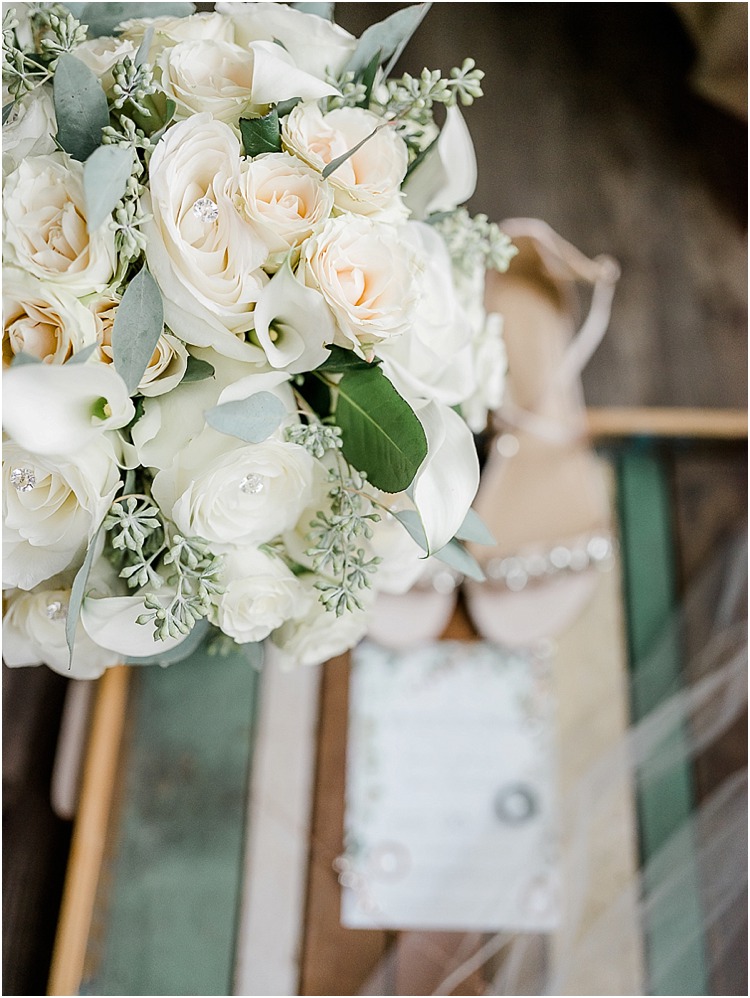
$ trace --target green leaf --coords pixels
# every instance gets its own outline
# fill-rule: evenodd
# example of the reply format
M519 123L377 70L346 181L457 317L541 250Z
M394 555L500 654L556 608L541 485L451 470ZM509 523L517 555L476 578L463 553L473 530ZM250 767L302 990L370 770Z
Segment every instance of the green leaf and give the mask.
M116 311L112 331L112 348L115 368L125 382L131 395L135 393L152 356L163 330L163 305L160 291L152 276L145 267L131 280Z
M254 157L263 153L273 153L281 151L281 137L278 111L274 108L263 117L251 119L240 118L239 125L246 156Z
M98 343L93 343L76 352L66 363L69 364L81 364L86 362L98 348Z
M322 420L326 418L331 414L332 402L331 391L326 381L315 373L304 377L300 383L295 385L295 389Z
M442 561L474 581L483 582L487 578L475 558L454 538L439 550L433 553L434 557Z
M28 364L38 364L42 363L41 359L33 355L24 352L20 352L14 356L11 362L11 366L20 366Z
M301 12L315 15L320 17L329 21L333 21L335 3L331 2L297 2L290 5L293 8Z
M421 518L417 512L412 510L405 510L393 513L404 526L414 541L428 554L429 550L425 531L422 523Z
M367 370L382 363L378 358L370 362L366 361L354 352L335 345L330 345L328 358L315 370L328 373L345 373L352 370Z
M161 16L180 17L188 16L196 11L193 3L171 2L124 2L120 3L100 2L85 3L78 19L88 26L89 36L93 38L112 35L119 24L123 21L136 18L156 18Z
M214 367L208 362L190 355L188 359L186 371L180 383L181 384L196 382L208 379L214 375L215 371Z
M456 532L455 538L462 541L471 542L483 545L494 545L496 541L485 524L476 512L476 511L470 508L467 513L462 524Z
M2 124L5 125L17 101L11 101L3 106L2 111Z
M369 65L375 54L380 51L382 60L390 59L389 67L386 72L387 76L414 32L430 8L431 3L424 3L410 6L397 11L382 21L369 27L361 36L357 47L345 70L351 71L357 76L361 75Z
M379 48L370 62L363 72L361 81L365 88L365 94L359 106L365 108L369 108L373 86L381 60L381 51Z
M126 664L147 666L156 665L165 667L182 661L196 651L205 638L210 626L204 618L196 621L187 637L178 645L160 653L157 651L153 656L141 657L130 657L126 659ZM160 642L156 641L154 648L158 648Z
M361 471L366 472L369 480L375 487L390 493L400 492L408 487L427 453L427 442L420 420L378 367L372 367L368 370L355 371L345 374L337 387L338 396L334 415L335 423L342 429L343 453L348 462Z
M127 146L107 145L98 148L89 156L84 165L83 183L89 233L93 232L108 218L125 193L127 182L131 174L133 163L133 149Z
M206 412L206 422L219 432L236 437L250 443L260 443L269 437L278 427L287 414L286 407L278 396L270 392L262 391L251 395L248 399L227 402L214 407Z
M107 99L97 77L84 63L68 53L63 53L58 60L53 81L53 98L58 129L57 140L64 150L77 160L84 162L101 143L102 130L109 122Z
M73 652L82 603L84 598L89 575L95 558L98 553L98 540L103 527L101 523L90 542L83 564L76 575L73 582L69 599L66 622L66 640L69 651L69 670L72 666Z

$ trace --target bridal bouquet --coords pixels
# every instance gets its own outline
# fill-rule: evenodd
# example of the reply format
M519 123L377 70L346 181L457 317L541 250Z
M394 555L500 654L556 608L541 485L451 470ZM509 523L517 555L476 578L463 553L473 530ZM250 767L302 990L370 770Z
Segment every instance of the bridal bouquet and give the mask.
M481 73L470 59L451 71L392 77L393 67L430 4L407 6L356 38L330 21L332 4L218 3L214 13L197 13L186 3L11 5L3 20L4 230L3 451L4 657L9 666L44 663L65 674L90 679L117 662L178 662L205 640L243 645L254 657L266 639L299 664L321 661L359 641L378 591L403 592L424 572L428 555L470 574L478 570L460 541L482 541L485 532L470 508L480 478L473 436L500 401L505 368L499 317L483 312L485 268L505 269L514 249L495 226L461 208L475 186L475 159L460 108L481 95Z

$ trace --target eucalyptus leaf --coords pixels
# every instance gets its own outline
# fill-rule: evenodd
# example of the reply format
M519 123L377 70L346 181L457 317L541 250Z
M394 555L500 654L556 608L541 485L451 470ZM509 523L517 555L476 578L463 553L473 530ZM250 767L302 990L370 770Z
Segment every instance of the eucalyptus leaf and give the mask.
M3 106L2 111L2 124L5 125L17 101L11 101Z
M130 657L126 659L126 664L147 666L156 665L163 667L181 662L186 659L197 650L206 637L210 627L206 619L201 619L196 622L184 641L177 645L162 652L155 651L154 655L145 657ZM160 642L155 640L154 645L157 650Z
M154 34L154 24L148 26L134 58L134 66L140 66L146 62L150 50Z
M301 12L315 15L329 21L333 21L335 3L331 2L300 2L289 5L293 8Z
M11 362L11 366L20 366L30 364L40 364L42 363L41 359L33 355L21 351L14 356Z
M462 541L471 542L483 545L494 545L496 541L485 524L475 510L470 507L462 524L456 532L455 538Z
M53 98L58 129L57 140L63 149L75 159L83 162L101 145L102 129L110 123L107 99L98 79L86 65L69 53L63 53L58 60L53 81Z
M215 370L213 366L208 362L189 355L185 374L179 384L191 383L201 381L213 377Z
M263 117L250 119L240 117L239 124L245 154L251 158L263 153L275 153L281 151L281 137L278 112L275 108Z
M295 106L301 102L301 98L295 97L277 103L275 108L280 118L288 115Z
M72 662L75 640L81 609L90 572L95 559L99 551L98 541L104 525L100 525L90 542L83 564L74 578L68 603L66 622L66 640L69 651L69 670L72 666Z
M352 370L365 370L382 363L378 358L370 362L366 361L354 352L335 345L329 345L329 355L326 359L316 370L321 372L332 373L345 373Z
M152 276L145 267L131 280L116 311L112 331L112 346L115 369L124 380L130 393L134 394L149 363L163 330L163 304L160 291Z
M380 51L382 61L390 60L387 76L414 32L430 8L431 3L424 3L410 6L397 11L382 21L369 27L361 36L355 51L346 67L346 71L353 72L356 77L362 74L369 65L376 53Z
M128 146L106 145L98 148L89 156L84 165L83 183L89 233L93 232L108 218L125 193L127 182L131 174L133 163L133 149Z
M372 90L377 73L381 60L381 51L379 48L370 62L363 72L361 79L365 92L363 97L358 106L368 109L370 105Z
M89 359L98 348L98 343L93 343L76 352L66 363L69 364L83 364Z
M353 155L381 129L386 125L380 125L354 146L338 157L328 163L322 171L322 176L325 180Z
M120 3L100 2L91 2L85 4L78 18L88 26L89 36L93 38L112 35L119 24L126 20L137 18L155 18L163 16L178 17L188 16L195 12L195 4L179 2L124 2Z
M287 414L285 405L278 396L270 392L262 391L254 394L246 399L227 402L214 407L205 413L206 423L221 433L236 437L250 443L259 443L267 439L278 427Z
M334 415L335 423L342 429L343 453L349 463L359 470L367 473L369 481L377 488L390 493L400 492L408 487L427 453L427 442L421 423L410 407L378 367L372 367L368 370L353 371L344 375L337 387L337 401Z
M396 517L404 526L414 541L427 553L429 553L429 548L425 531L420 516L416 511L410 510L404 510L393 513Z
M433 553L433 556L474 581L482 582L487 578L476 560L457 540L452 539L444 547Z

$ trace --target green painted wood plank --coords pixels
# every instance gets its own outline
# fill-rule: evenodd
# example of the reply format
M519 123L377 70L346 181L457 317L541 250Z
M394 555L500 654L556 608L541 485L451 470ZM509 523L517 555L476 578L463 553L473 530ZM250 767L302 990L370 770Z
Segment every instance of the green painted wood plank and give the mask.
M644 893L646 898L645 919L650 993L657 995L708 995L694 836L691 820L693 800L690 760L684 718L677 716L653 751L639 766L637 782ZM676 625L676 597L669 483L665 469L655 450L643 445L621 452L618 462L618 488L631 679L633 720L637 722L653 715L681 686L679 629Z
M143 667L134 674L127 721L127 740L119 801L102 876L81 994L113 995L231 995L237 915L241 885L247 790L258 675L242 653L212 657L200 650L189 659L166 669Z

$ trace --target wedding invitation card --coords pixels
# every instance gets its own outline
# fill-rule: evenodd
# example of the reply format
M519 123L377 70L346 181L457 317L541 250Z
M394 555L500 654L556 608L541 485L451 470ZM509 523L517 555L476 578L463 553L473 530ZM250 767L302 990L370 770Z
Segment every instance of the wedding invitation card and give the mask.
M547 662L482 643L439 642L398 654L365 641L354 651L350 693L345 832L345 855L336 862L342 887L342 923L352 928L551 931L559 921L559 895L551 686Z

